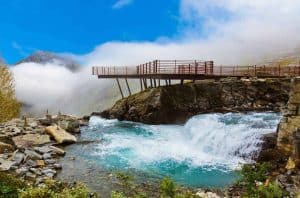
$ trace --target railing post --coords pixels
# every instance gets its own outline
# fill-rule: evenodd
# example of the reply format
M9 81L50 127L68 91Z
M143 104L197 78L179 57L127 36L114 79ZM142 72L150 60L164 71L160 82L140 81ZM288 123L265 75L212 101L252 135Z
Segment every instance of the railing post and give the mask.
M255 78L257 76L256 65L254 67L254 72L255 76L254 74Z

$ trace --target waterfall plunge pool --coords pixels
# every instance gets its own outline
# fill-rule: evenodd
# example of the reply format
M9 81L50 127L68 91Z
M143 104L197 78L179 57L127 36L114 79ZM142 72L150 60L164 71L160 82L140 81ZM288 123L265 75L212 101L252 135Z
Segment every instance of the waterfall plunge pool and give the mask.
M78 140L83 140L96 141L88 144L76 144L66 147L67 156L62 159L63 169L59 176L62 179L71 179L83 181L92 187L111 188L105 184L111 172L123 172L135 175L137 179L142 181L159 180L167 176L173 178L176 183L191 187L215 187L220 188L225 187L233 183L238 178L238 174L234 171L242 164L251 162L252 157L260 148L261 139L264 134L275 132L280 118L280 114L274 113L257 113L253 112L245 114L239 113L215 114L204 114L195 116L188 120L186 124L182 125L148 125L132 122L113 120L107 120L97 117L92 117L88 127L82 128L82 133ZM72 157L76 158L75 162L69 162Z

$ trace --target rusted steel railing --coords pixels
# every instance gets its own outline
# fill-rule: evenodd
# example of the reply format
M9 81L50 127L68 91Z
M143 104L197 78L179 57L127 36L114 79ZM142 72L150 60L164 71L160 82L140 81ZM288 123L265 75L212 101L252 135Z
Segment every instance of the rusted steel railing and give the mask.
M187 60L156 60L149 62L136 66L125 66L121 67L117 66L107 67L92 67L92 74L104 77L107 76L137 76L158 75L162 74L167 75L197 75L223 77L229 76L244 77L257 77L261 76L266 77L289 77L300 76L300 65L281 66L279 65L276 66L272 65L268 66L264 65L260 66L218 66L214 66L213 61Z

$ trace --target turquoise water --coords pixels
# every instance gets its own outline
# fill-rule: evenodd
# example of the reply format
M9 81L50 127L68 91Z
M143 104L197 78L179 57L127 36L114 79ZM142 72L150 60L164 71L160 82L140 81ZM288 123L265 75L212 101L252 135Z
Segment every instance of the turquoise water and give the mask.
M97 117L92 117L88 127L83 128L81 139L96 140L100 141L83 146L73 146L71 152L108 170L127 172L137 175L142 180L153 180L168 176L172 177L176 182L187 186L196 187L223 187L228 185L237 179L238 175L233 171L239 168L241 164L251 162L251 157L258 151L262 135L271 132L275 132L280 118L280 114L270 113L250 113L246 114L232 113L226 114L209 114L199 115L192 118L184 125L146 125L138 123L128 122L122 122L115 120L107 120Z

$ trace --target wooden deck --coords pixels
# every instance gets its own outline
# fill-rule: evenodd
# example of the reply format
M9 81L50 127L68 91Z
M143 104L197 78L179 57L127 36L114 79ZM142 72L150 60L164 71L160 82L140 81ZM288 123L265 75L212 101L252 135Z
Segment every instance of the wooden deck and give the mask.
M300 65L282 66L274 64L266 65L232 66L226 66L222 65L216 66L213 61L187 60L156 60L135 66L102 66L100 67L96 66L92 68L92 74L97 76L101 79L116 78L122 97L124 96L119 80L120 79L125 79L125 80L129 95L131 95L131 91L127 79L139 79L140 81L141 90L146 89L149 87L154 87L161 86L161 80L164 80L166 86L171 85L171 80L180 80L181 84L183 84L184 80L189 80L218 79L229 77L246 78L252 77L267 78L283 78L300 76Z

